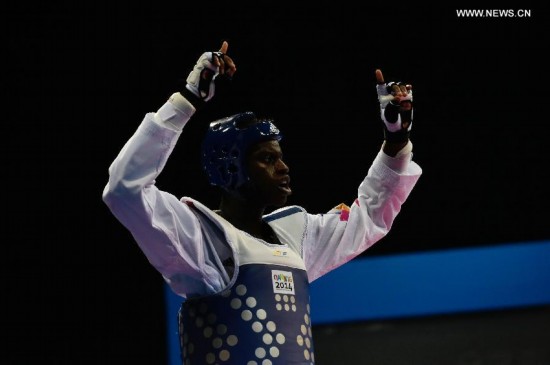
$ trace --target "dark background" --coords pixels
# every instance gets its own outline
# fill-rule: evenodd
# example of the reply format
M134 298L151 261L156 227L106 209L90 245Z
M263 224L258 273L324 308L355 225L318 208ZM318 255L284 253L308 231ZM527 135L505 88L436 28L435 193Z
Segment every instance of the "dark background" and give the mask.
M215 208L218 198L207 185L198 161L198 144L209 120L245 110L274 118L285 136L281 144L291 171L294 194L288 203L301 205L312 213L323 212L342 202L350 204L382 141L375 88L374 69L381 68L387 80L412 82L415 92L415 117L412 133L415 159L425 171L387 237L363 255L381 255L550 239L550 226L547 222L548 144L547 88L548 12L537 4L516 3L513 9L531 9L530 18L458 18L455 11L461 6L377 5L352 5L345 2L315 2L315 6L274 2L268 5L236 6L229 3L136 3L132 2L68 4L17 5L5 15L4 32L7 36L5 106L3 124L5 219L3 282L5 344L10 351L1 354L3 364L44 363L126 363L165 364L163 280L145 259L126 230L117 222L100 199L109 165L147 112L156 111L186 76L203 51L217 50L224 39L239 69L232 83L223 83L208 108L195 114L156 185L179 196L189 195Z

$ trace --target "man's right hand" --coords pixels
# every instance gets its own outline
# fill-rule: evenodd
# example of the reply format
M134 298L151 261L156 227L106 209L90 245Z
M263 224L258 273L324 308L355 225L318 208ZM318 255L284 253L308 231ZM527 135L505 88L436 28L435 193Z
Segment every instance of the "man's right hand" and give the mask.
M227 54L228 46L228 42L224 40L218 52L204 52L201 56L187 78L186 89L193 93L196 97L205 102L211 99L215 93L215 80L218 75L224 75L230 78L233 76L236 71L236 66L232 59Z

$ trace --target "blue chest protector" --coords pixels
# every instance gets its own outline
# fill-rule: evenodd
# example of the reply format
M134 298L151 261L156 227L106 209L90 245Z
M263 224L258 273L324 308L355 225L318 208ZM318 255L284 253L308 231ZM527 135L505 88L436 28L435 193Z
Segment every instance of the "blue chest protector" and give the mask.
M274 245L252 237L214 216L206 215L214 219L220 228L219 234L224 234L232 249L236 270L228 287L219 293L187 299L181 306L178 316L181 351L183 365L212 364L255 365L267 365L314 364L314 358L309 301L309 284L300 250L304 228L302 211L297 208L291 208L265 218L283 244Z

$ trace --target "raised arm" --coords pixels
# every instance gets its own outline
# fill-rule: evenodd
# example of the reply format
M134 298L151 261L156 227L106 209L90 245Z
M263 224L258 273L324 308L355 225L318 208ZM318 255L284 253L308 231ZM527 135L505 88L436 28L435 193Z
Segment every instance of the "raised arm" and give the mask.
M401 83L385 83L381 70L376 70L376 87L380 105L380 116L383 123L384 141L382 149L375 158L364 180L359 186L357 197L350 206L341 204L325 214L307 215L306 234L304 241L304 254L309 280L312 281L352 259L381 239L388 233L403 205L423 171L412 159L412 144L409 139L412 123L412 87Z
M180 92L175 92L163 106L155 113L147 113L134 134L127 142L109 168L109 178L102 195L103 200L117 219L128 229L151 264L160 272L176 293L183 295L190 294L203 294L223 287L228 280L227 275L223 269L218 267L215 259L204 244L199 223L192 210L172 194L158 189L155 184L155 180L162 171L181 134L182 129L196 111L195 103L205 103L214 96L215 88L214 80L220 73L232 76L236 69L232 60L226 54L229 45L225 41L218 52L204 52L187 78L188 86L185 98Z

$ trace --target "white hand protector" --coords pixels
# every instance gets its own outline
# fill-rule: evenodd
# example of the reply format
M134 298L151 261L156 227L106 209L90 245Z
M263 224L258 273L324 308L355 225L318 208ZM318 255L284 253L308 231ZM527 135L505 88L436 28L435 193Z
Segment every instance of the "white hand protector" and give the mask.
M402 85L402 83L389 82L391 83L378 84L376 87L380 106L380 113L382 121L384 125L384 136L386 141L393 142L406 142L409 138L411 128L412 130L413 112L412 104L413 100L413 95L412 90L408 90L408 95L400 98L400 103L394 103L395 97L392 91L392 86L395 84ZM411 106L410 110L405 110L402 106L404 102L409 102Z
M208 101L214 96L215 90L215 80L219 73L219 67L215 65L214 57L218 57L218 60L222 60L224 55L220 52L204 52L201 56L188 76L186 80L186 88L203 101Z

